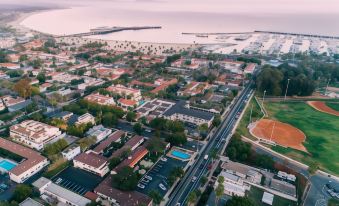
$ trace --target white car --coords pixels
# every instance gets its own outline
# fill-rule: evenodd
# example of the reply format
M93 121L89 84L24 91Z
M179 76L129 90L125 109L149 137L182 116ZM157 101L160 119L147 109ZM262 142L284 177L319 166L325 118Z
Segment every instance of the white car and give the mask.
M167 158L163 157L162 156L161 161L166 162L167 160Z
M161 183L160 182L159 186L162 190L166 191L166 187Z
M147 175L146 174L144 178L150 180L151 182L152 178L152 177Z
M195 176L193 176L192 180L193 184L197 179L197 177Z
M145 187L145 185L139 183L137 186L142 189L146 188Z

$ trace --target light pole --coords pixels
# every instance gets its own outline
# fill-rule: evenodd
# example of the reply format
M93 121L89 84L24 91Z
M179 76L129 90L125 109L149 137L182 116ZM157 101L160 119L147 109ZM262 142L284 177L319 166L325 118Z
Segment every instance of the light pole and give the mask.
M290 79L288 79L288 81L285 93L284 101L286 101L286 98L289 85Z
M329 77L329 80L328 80L325 92L325 96L326 95L329 84L331 79Z
M266 91L265 89L264 92L262 102L263 107L264 106L264 102Z

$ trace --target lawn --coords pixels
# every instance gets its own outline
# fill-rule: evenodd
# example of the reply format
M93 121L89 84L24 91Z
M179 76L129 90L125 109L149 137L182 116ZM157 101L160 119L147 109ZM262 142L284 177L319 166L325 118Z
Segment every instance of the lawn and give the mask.
M252 200L255 204L255 205L260 206L267 206L267 204L262 203L262 199L264 191L262 189L252 186L249 192L247 192L247 194L248 198ZM274 195L273 204L273 206L297 206L297 203L293 201L286 199L280 197L276 195Z
M252 136L247 128L247 127L250 122L250 118L252 123L253 122L254 122L261 118L263 115L258 104L255 100L255 98L252 98L241 120L237 128L236 132L251 139L256 140L256 138ZM252 111L252 117L251 114L251 109Z
M326 105L331 108L337 111L339 111L339 103L327 102L326 101Z
M270 118L278 120L282 122L288 123L298 128L304 132L307 138L304 144L309 153L302 152L287 148L277 147L273 147L272 149L304 163L309 164L313 161L319 162L321 169L334 174L339 174L339 162L334 160L339 158L339 135L339 119L338 117L317 111L305 103L303 102L266 102L265 106Z

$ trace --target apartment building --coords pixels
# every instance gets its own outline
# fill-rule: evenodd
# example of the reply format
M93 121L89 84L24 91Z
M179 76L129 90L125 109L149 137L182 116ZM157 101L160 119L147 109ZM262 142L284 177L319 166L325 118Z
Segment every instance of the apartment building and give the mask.
M233 174L229 173L225 171L222 171L218 177L219 179L219 176L223 176L224 178L224 182L222 183L224 187L224 194L226 194L232 196L237 196L244 197L246 192L246 190L250 190L250 185L244 184L243 180L239 177ZM216 187L219 185L218 181L216 181L215 186Z
M75 157L81 153L81 149L79 145L72 145L68 147L61 153L63 157L64 158L70 161L71 160L75 158Z
M107 173L109 172L108 163L109 165L109 160L106 158L100 155L94 153L93 151L89 150L88 152L82 153L74 158L73 161L74 167L87 171L102 177Z
M96 137L97 141L96 141L97 143L100 142L107 137L112 133L112 130L104 127L103 125L99 125L95 126L90 129L86 132L86 135L89 136Z
M0 138L0 148L1 148L8 151L18 155L24 158L24 160L19 163L14 168L9 171L8 171L10 179L15 182L18 183L22 183L35 174L43 169L43 168L49 164L49 163L48 159L44 157L37 152L33 150L5 139L4 138Z
M110 106L115 105L115 102L113 98L108 96L107 94L107 96L99 94L100 93L94 93L96 94L91 94L85 97L84 99L89 102L91 103L95 103L96 104Z
M78 125L92 123L94 126L95 122L95 117L89 113L86 113L78 117L76 123L75 121L75 125Z
M39 122L32 120L26 120L10 127L10 137L16 141L17 141L28 146L28 147L33 148L37 150L42 150L46 144L52 143L60 139L64 136L59 128L55 127Z
M140 101L142 98L141 93L142 92L138 89L129 88L119 84L115 85L113 85L107 88L106 90L113 93L118 94L127 99L129 99L126 97L131 97L129 98L135 101Z

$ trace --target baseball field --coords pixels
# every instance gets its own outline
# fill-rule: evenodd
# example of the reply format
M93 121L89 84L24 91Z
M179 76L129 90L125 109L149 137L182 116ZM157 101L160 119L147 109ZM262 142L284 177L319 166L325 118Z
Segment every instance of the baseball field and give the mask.
M315 161L320 164L321 169L338 175L339 173L339 152L339 117L335 115L326 113L304 102L265 102L265 107L268 113L270 119L277 120L280 122L288 124L300 130L305 134L306 138L302 144L306 149L307 152L298 150L295 148L288 148L277 146L272 147L272 149L304 163L309 164Z

